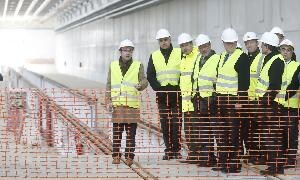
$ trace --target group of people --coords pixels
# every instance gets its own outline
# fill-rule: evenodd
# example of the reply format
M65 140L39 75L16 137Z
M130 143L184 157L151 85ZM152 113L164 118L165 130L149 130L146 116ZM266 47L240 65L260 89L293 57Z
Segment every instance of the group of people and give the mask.
M112 114L113 128L113 164L120 164L120 150L122 134L125 128L127 135L125 154L126 164L131 165L134 157L135 139L137 124L139 119L140 97L139 93L147 87L148 83L156 93L161 128L165 145L165 153L162 160L182 159L181 150L181 130L183 125L185 139L188 149L187 158L179 162L197 164L202 167L212 167L212 170L227 173L237 173L241 171L242 164L241 159L247 163L260 164L265 164L268 168L260 173L270 175L283 174L285 168L295 167L298 144L298 126L300 63L296 61L293 42L285 38L283 31L279 27L275 27L269 32L265 32L259 40L255 32L246 32L243 38L247 52L238 47L238 35L234 29L228 28L223 31L221 38L225 51L218 55L211 47L211 40L206 34L200 34L195 40L195 45L192 37L186 33L179 34L177 42L180 48L173 47L171 40L171 34L165 29L160 29L155 36L160 48L150 55L147 70L147 78L144 73L143 65L138 61L132 59L134 44L129 40L125 40L120 43L120 57L118 61L113 61L110 65L107 82L108 103L112 103L114 109Z

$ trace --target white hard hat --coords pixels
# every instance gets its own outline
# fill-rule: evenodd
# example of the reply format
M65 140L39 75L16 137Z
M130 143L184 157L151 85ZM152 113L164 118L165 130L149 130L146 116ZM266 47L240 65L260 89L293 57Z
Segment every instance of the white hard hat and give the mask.
M126 39L120 42L120 44L119 49L125 47L133 47L134 49L134 45L133 45L132 41L131 41L127 39Z
M158 40L162 38L168 37L172 37L171 36L168 30L164 29L160 29L156 34L156 39Z
M186 33L183 33L179 35L178 38L178 43L179 45L184 43L191 42L193 40L191 36L192 35L190 35Z
M233 42L238 41L238 36L235 30L231 28L228 28L224 30L222 34L221 38L223 42Z
M280 44L280 46L285 45L292 46L294 49L294 45L293 42L287 39L284 39Z
M248 32L244 34L243 39L244 43L245 41L254 40L258 40L259 39L256 34L257 33L252 32Z
M195 41L197 46L199 46L207 43L211 41L208 36L203 34L199 34Z
M276 34L280 34L284 36L284 33L282 29L276 26L275 27L274 26L270 32Z
M276 47L279 45L279 38L273 33L269 32L265 32L262 36L260 40L259 41Z

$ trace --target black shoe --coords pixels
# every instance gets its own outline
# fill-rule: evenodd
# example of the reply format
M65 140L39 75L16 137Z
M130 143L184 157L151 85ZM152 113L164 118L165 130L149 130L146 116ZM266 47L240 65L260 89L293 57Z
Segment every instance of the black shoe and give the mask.
M222 172L227 169L224 167L215 167L210 170L217 171L222 171Z
M215 161L213 160L209 160L209 162L206 158L206 160L200 160L198 164L199 167L216 167L217 163L216 159Z
M184 160L181 160L178 162L183 163L196 164L200 163L199 162L198 158L192 157L188 157Z
M173 158L173 156L165 155L164 155L162 159L163 160L169 160Z
M181 153L174 153L174 155L172 159L182 159L182 157Z
M287 168L285 169L290 168L296 168L296 161L291 162L293 161L289 161L285 164L284 168Z
M213 160L207 162L207 167L215 167L217 165L217 161L211 161Z
M266 169L268 170L261 170L260 173L262 175L266 175L275 176L279 174L284 174L284 169L272 170L274 169L270 170Z
M199 167L209 167L207 163L208 162L201 162L196 165Z
M221 170L221 172L226 173L240 173L241 171L241 169L229 169L225 168Z
M284 168L287 169L292 168L296 168L296 166L294 165L285 165Z
M196 160L191 160L185 159L187 160L181 160L178 162L183 163L193 164L197 164L200 162Z
M288 160L287 163L287 165L296 165L297 164L296 160Z
M212 165L207 161L203 161L199 162L197 166L200 167L214 167L214 165Z
M169 151L165 152L165 153L162 159L163 160L168 160L173 159L174 153Z

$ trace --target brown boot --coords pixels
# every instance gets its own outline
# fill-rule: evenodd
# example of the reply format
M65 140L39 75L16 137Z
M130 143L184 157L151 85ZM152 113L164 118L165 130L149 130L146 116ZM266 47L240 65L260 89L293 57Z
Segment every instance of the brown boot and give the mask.
M133 163L133 159L129 158L127 158L125 162L126 165L131 166Z
M113 157L112 165L113 164L120 164L120 157Z

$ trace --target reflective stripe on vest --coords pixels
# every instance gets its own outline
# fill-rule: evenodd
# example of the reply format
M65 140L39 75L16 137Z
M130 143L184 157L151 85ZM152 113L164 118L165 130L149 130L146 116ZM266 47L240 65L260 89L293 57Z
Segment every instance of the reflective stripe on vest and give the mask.
M278 58L280 58L282 61L283 57L279 54L275 55L265 64L260 73L260 75L258 79L257 84L255 91L256 98L257 97L263 97L267 90L269 86L269 78L268 73L271 66L274 61Z
M299 101L300 97L300 93L299 90L298 90L295 95L290 98L288 98L284 106L286 107L295 108L299 108L300 106L300 99Z
M181 53L181 49L179 48L173 48L173 49L169 57L167 65L165 62L165 59L163 55L160 50L158 50L153 53L152 54L153 63L156 71L156 77L158 81L159 81L161 86L166 86L169 84L174 86L179 84L178 83L180 75L180 71Z
M203 65L201 69L199 71L199 64L201 63L200 61L202 58L200 55L197 59L197 63L196 61L194 69L194 73L193 80L194 78L193 88L193 92L194 90L193 97L196 93L197 89L199 90L199 93L201 97L208 97L212 96L213 92L215 91L214 86L215 82L216 84L217 68L220 59L220 55L214 54L208 59L206 61Z
M193 48L193 51L189 54L182 58L180 68L181 73L180 80L180 86L182 97L182 112L194 111L194 109L193 104L191 100L192 90L192 76L194 65L198 55L198 48Z
M300 65L300 63L295 61L291 61L289 64L285 65L284 74L283 72L282 79L281 89L280 91L277 95L275 99L275 101L281 104L286 107L297 108L299 103L298 92L292 97L291 97L286 100L285 99L286 95L286 91L288 86L291 82L294 75L294 74Z
M124 106L128 106L134 108L139 108L140 106L140 95L139 91L135 88L135 85L138 84L138 77L140 66L140 62L134 60L130 66L123 78L122 72L119 65L119 61L116 61L112 62L110 67L111 69L111 95L112 103L114 107L123 105Z
M263 64L263 57L262 53L258 53L251 64L250 69L250 84L248 92L249 99L251 100L255 100L256 98L255 94L255 90L259 76L261 69L261 68Z
M216 92L222 94L226 94L237 95L238 87L238 73L236 72L234 67L241 54L243 53L240 49L236 49L231 55L225 63L223 63L224 61L225 55L228 53L224 52L222 53L219 65L218 76L216 86Z

